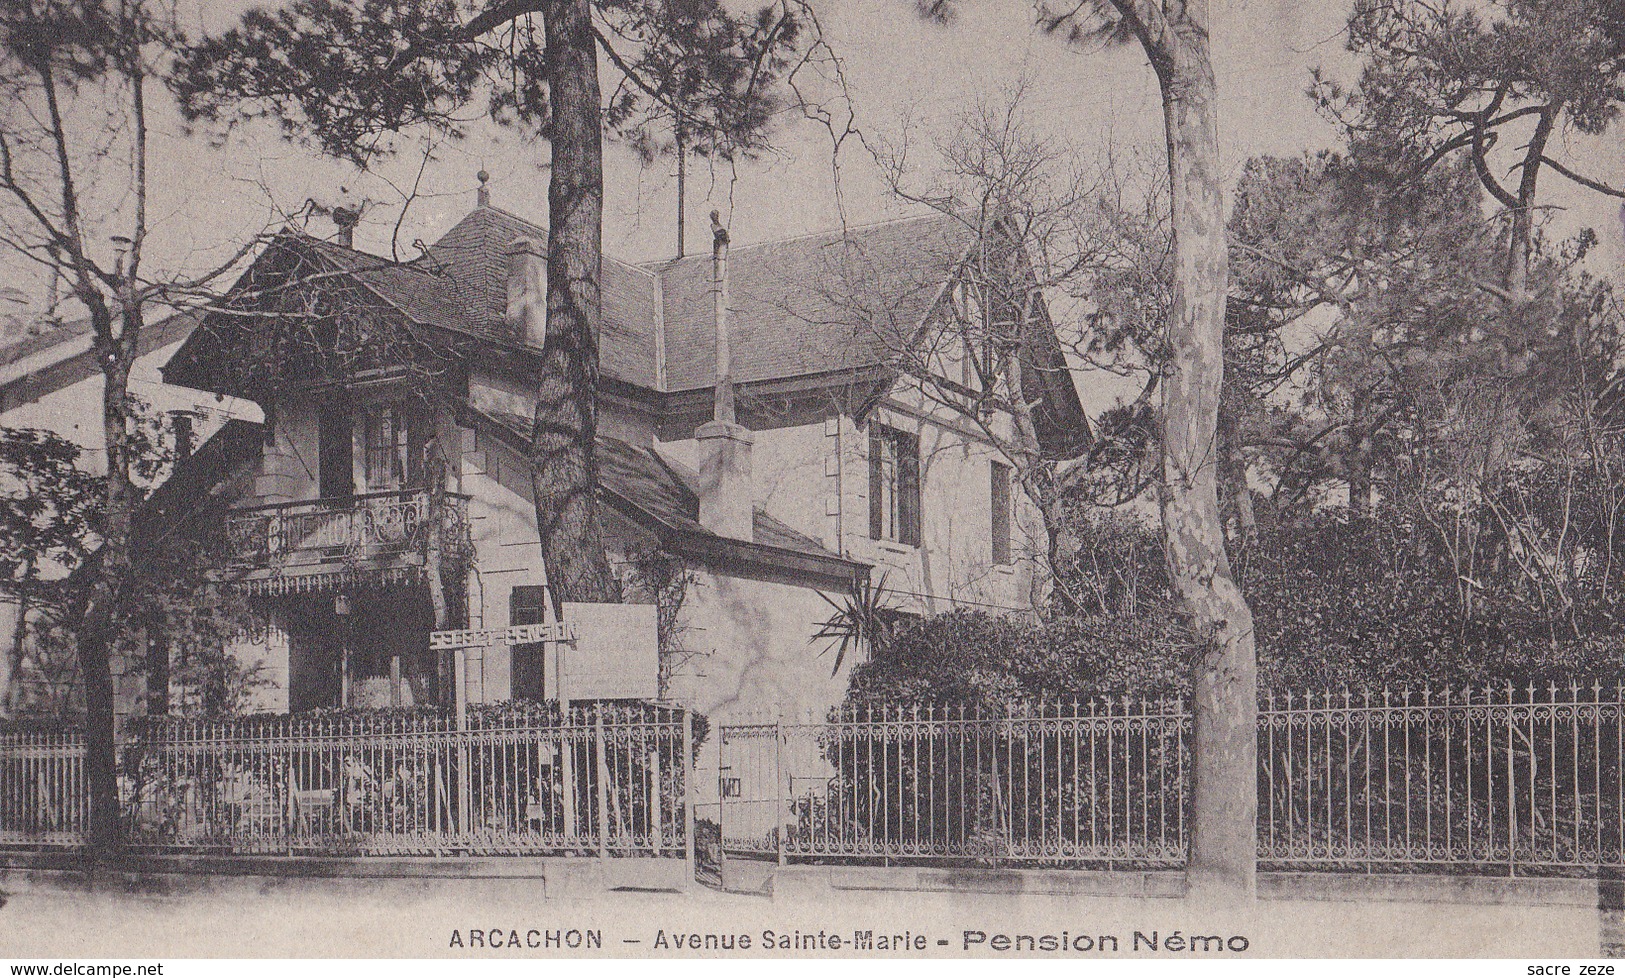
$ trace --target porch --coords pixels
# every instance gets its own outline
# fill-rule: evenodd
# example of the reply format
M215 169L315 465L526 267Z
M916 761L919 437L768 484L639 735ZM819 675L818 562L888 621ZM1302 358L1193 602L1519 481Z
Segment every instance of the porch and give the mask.
M240 507L226 516L227 555L217 573L230 587L251 598L272 625L266 641L248 641L242 656L265 663L278 678L276 694L265 708L296 713L313 709L450 706L453 681L451 657L429 650L429 633L435 628L435 586L450 622L461 626L467 615L466 577L470 552L466 495L420 488Z

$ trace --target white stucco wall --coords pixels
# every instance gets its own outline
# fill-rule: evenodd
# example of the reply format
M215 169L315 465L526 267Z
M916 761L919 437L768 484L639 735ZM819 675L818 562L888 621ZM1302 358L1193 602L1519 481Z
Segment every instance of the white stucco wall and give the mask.
M847 550L853 557L874 563L876 580L884 572L898 608L924 614L942 613L964 605L996 613L1025 613L1032 608L1035 561L1043 552L1041 522L1033 505L1012 480L1012 562L998 566L992 559L991 463L1006 461L993 445L972 432L956 430L923 418L913 406L895 399L877 408L865 426L853 428L846 470L852 475L844 499ZM921 460L921 543L919 548L869 537L868 425L878 423L919 436Z
M515 586L546 584L528 474L511 454L496 445L483 444L473 431L464 429L461 433L463 448L460 491L469 496L467 513L475 549L475 570L468 582L471 627L502 628L509 626L511 592ZM505 645L472 651L468 655L468 689L471 702L494 702L511 697L511 656Z
M31 403L18 405L0 414L0 425L16 428L38 428L52 431L85 449L83 467L98 473L105 471L104 439L101 418L101 398L104 385L100 374L93 375L48 394ZM262 416L257 406L247 401L164 384L157 369L169 360L181 344L177 342L151 351L138 359L132 370L130 392L153 412L162 413L185 410L200 413L194 427L194 445L202 443L232 416L258 422ZM56 362L53 358L79 348L70 341L49 357L46 352L12 367L13 371Z
M684 632L680 639L691 658L673 673L672 697L713 717L777 714L802 715L809 711L819 714L843 698L854 662L850 655L837 674L833 674L834 653L823 654L827 643L811 641L820 623L830 617L831 609L811 587L730 575L700 567L683 607Z

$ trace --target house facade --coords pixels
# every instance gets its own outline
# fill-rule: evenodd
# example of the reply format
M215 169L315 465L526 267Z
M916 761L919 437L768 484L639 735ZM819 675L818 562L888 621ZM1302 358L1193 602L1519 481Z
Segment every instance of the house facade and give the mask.
M612 561L630 599L660 606L660 658L645 694L714 714L821 712L841 698L856 656L838 657L814 636L855 582L880 582L895 614L927 614L967 605L1001 613L1030 613L1039 594L1034 555L1044 553L1042 527L989 434L1007 419L970 423L934 400L919 373L898 368L897 349L935 330L973 236L951 215L933 215L754 246L731 246L720 229L715 253L640 266L604 259L597 452L601 511ZM497 629L544 620L549 604L532 496L529 441L545 326L544 230L483 200L415 261L398 263L291 232L266 249L215 314L206 315L163 370L166 382L260 405L264 422L229 421L185 460L148 509L181 521L202 492L226 502L221 581L250 596L269 624L231 650L267 678L256 706L275 711L552 697L558 676L543 646L483 646L453 656L428 646L434 627ZM1076 448L1088 430L1069 380L1046 388L1040 412L1059 449ZM1021 354L1059 363L1052 332Z

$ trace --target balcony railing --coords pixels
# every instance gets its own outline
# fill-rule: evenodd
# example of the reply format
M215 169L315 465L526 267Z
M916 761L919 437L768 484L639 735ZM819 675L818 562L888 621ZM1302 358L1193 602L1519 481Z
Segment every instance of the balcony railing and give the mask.
M243 568L293 568L312 565L387 562L391 559L426 555L429 538L430 497L427 490L407 490L250 507L236 510L227 516L227 533L231 564ZM466 496L444 494L442 534L459 533L466 524Z

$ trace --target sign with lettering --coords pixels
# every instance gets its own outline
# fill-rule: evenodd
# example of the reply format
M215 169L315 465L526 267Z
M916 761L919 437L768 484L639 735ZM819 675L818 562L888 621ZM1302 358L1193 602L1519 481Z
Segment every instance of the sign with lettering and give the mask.
M495 629L457 629L430 632L430 648L438 650L488 646L498 644L513 645L565 641L574 641L577 636L577 624L572 621L519 625Z
M565 602L563 606L563 617L575 626L577 635L573 644L565 646L564 667L567 694L572 701L590 699L654 699L657 695L658 649L656 607L651 604L606 604Z

